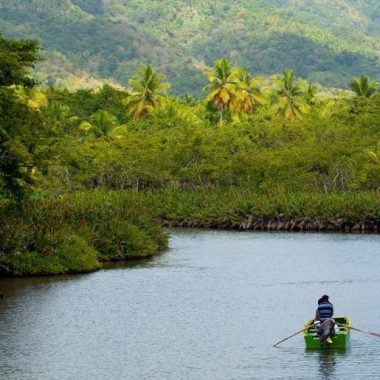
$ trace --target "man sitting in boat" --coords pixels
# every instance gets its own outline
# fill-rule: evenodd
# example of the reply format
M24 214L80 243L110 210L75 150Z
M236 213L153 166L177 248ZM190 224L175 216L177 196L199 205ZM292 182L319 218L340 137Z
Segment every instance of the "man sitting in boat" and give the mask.
M317 334L319 335L322 344L331 344L332 342L331 337L335 335L334 326L335 328L335 322L332 318L334 313L333 305L329 301L329 295L323 295L318 301L318 307L316 311L315 322Z

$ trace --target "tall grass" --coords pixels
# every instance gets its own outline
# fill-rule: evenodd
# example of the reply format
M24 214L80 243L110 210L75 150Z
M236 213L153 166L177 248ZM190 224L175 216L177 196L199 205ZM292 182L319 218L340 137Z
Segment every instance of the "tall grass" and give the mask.
M210 191L204 190L189 192L170 191L150 192L145 193L146 204L155 209L161 219L169 222L178 223L185 221L191 221L208 224L228 221L238 223L247 218L260 219L267 219L285 221L293 219L307 219L318 221L357 223L375 223L380 221L380 192L334 193L327 194L321 193L295 193L275 192L267 194L260 194L249 191L251 190L233 189L231 190L214 190Z
M167 246L167 237L158 222L153 218L151 210L144 207L142 198L133 191L116 193L102 190L70 194L58 197L32 202L21 212L17 213L13 212L7 214L4 208L0 214L0 263L3 270L7 268L11 274L50 274L87 271L97 269L102 261L144 257L154 254Z

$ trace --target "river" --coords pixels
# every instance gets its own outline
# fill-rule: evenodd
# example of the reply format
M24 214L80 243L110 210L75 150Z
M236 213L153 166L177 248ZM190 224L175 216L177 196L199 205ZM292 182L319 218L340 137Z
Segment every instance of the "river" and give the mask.
M317 300L323 294L329 294L337 315L349 315L354 327L376 331L380 330L379 296L380 292L380 235L263 233L185 230L171 230L170 250L155 258L106 268L92 274L38 278L0 279L0 292L5 295L0 301L0 379L265 379L378 379L380 375L380 339L352 331L351 347L344 351L306 351L301 334L274 348L274 343L302 328L304 322L314 316Z

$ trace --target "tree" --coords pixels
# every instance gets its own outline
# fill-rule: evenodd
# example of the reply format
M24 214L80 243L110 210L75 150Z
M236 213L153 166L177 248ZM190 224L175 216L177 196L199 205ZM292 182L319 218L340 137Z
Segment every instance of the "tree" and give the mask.
M350 84L350 88L354 91L357 96L362 97L366 97L368 98L372 96L377 91L378 87L378 83L374 81L370 81L368 77L366 76L362 76L359 78L354 78Z
M241 67L236 69L237 85L237 90L235 96L232 101L232 106L231 108L237 111L241 111L247 113L251 113L257 107L261 105L265 104L266 100L264 95L260 87L260 77L252 78L250 74L247 69Z
M146 115L161 104L165 98L166 90L171 86L167 83L162 81L165 76L161 73L156 73L149 64L146 66L141 68L137 73L130 81L132 88L129 97L125 99L124 104L128 106L130 115L134 118L138 119Z
M84 121L80 124L79 128L83 131L88 135L96 138L113 136L114 129L118 127L117 118L104 110L100 110L90 116L90 121Z
M214 62L214 70L206 70L205 75L210 83L205 86L203 90L208 90L210 91L207 98L220 112L220 122L223 122L223 112L230 107L236 94L237 84L237 71L232 66L231 62L224 58L223 58Z
M304 83L296 78L296 72L290 69L285 69L282 76L276 76L274 79L274 90L272 94L272 103L274 112L277 117L279 115L287 119L293 119L301 116L306 111L307 107L305 100L305 94Z
M31 109L39 110L44 107L48 107L48 100L46 95L42 92L35 88L36 87L31 88L23 86L18 86L15 90L16 93L20 100Z
M78 116L70 116L70 107L58 101L50 101L46 107L41 108L42 117L44 121L47 126L47 136L52 137L62 137L66 134L77 130L77 124Z
M39 54L40 50L38 41L34 40L11 40L5 39L0 33L0 86L22 85L26 87L30 87L34 86L36 82L28 76L29 70L33 68L36 62L41 59Z
M69 115L70 108L66 105L62 104L61 102L53 101L45 108L43 113L45 118L49 120L50 123L64 124L67 119L68 119Z
M19 101L14 86L32 87L36 82L28 76L29 70L39 58L39 47L37 41L26 40L16 41L6 40L0 34L0 200L17 200L19 205L27 194L27 190L32 181L32 171L35 164L33 155L36 145L40 139L40 135L42 124L40 114Z
M305 99L307 104L310 105L315 105L316 101L316 97L319 90L319 86L316 84L308 83L306 84L305 95Z
M196 115L196 110L195 105L190 105L182 103L177 97L173 96L168 96L164 102L159 109L152 111L152 120L150 120L151 125L156 125L173 127L177 127L181 125L198 125L202 124L202 119Z

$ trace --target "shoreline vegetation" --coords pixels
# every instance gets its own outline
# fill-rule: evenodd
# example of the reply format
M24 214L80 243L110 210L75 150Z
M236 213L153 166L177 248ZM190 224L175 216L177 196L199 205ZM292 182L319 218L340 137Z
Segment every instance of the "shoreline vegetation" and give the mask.
M156 255L168 246L168 237L163 227L189 227L268 231L380 232L380 96L377 83L364 76L354 78L350 84L352 91L323 89L296 76L291 68L269 78L260 78L222 58L204 72L208 85L204 87L205 98L167 96L168 82L149 65L141 68L130 80L130 89L117 89L105 84L99 91L83 90L72 92L63 88L40 89L29 75L39 57L39 42L7 40L0 36L0 108L0 276L44 275L93 271L99 269L104 261L133 259Z
M143 205L139 196L133 192L129 192L121 197L117 194L111 192L93 191L65 195L36 202L30 202L27 207L11 216L5 216L4 209L0 214L0 236L2 249L0 255L0 274L20 276L25 275L45 275L69 273L82 273L100 269L102 262L144 258L156 254L167 247L168 241L167 235L156 221L150 215L150 211Z
M378 192L368 193L363 192L352 194L346 193L324 194L290 193L258 194L240 190L205 192L207 191L170 193L146 194L147 199L145 203L149 204L156 209L162 224L167 227L182 227L220 229L247 231L267 231L318 232L371 233L380 233L380 198Z
M102 262L141 259L158 254L168 246L168 236L162 227L201 228L247 231L267 231L367 233L380 233L380 198L378 192L322 194L292 193L256 194L249 190L233 189L226 191L146 191L138 192L134 190L112 191L100 190L80 192L30 203L27 209L11 218L1 218L0 223L3 252L0 256L0 272L4 275L46 275L68 273L82 273L100 269Z

